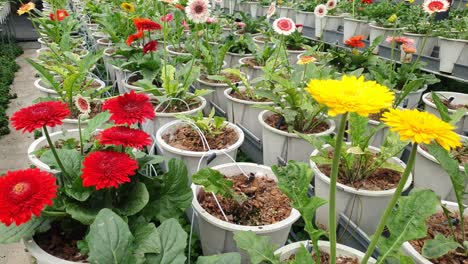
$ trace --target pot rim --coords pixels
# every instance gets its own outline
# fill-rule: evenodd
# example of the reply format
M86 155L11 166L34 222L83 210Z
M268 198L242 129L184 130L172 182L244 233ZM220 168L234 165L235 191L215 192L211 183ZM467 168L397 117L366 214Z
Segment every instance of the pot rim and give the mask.
M432 108L437 109L436 105L428 99L431 94L431 92L427 92L429 93L425 93L422 97L422 99L424 103ZM468 94L452 92L442 91L434 91L434 93L444 95L442 94L452 95L463 96L467 98L468 101ZM456 110L450 109L448 109L449 113L453 113L452 114L456 112ZM465 114L466 117L468 114L468 109Z
M253 59L251 58L255 59L255 57L251 56L247 56L249 57L243 57L238 60L238 63L241 65L246 65L250 68L258 69L262 69L264 67L262 66L251 66L245 63L244 60L249 59Z
M419 154L425 158L437 164L440 164L433 155L432 155L427 151L422 148L420 144L419 146L418 144L417 149L418 154ZM464 171L464 166L460 165L459 167L459 171L462 172ZM468 137L461 136L462 140L463 141L467 141L468 143Z
M37 78L34 82L34 86L39 90L50 94L57 95L59 94L54 90L47 88L43 86L42 78ZM100 87L96 88L96 90L99 90L104 88L105 87L105 83L101 80L97 78L92 77L89 79L93 79L96 81L100 84Z
M161 112L157 112L155 108L155 112L157 115L157 117L172 117L176 115L182 114L186 115L190 115L202 110L203 109L206 107L207 102L205 98L201 96L194 97L197 98L201 104L201 105L193 109L181 112L169 113Z
M468 44L468 39L458 39L450 38L439 36L437 37L441 40L450 41L458 42L462 42L466 44Z
M258 102L245 100L236 98L230 95L232 88L228 88L224 90L224 94L227 99L238 103L247 105L251 106L256 105L272 105L275 103L271 102ZM245 90L245 86L241 86L237 88L240 90Z
M58 258L48 253L44 250L36 243L32 237L28 239L24 239L23 242L28 252L30 252L33 257L42 256L41 260L45 260L49 263L64 264L76 264L79 262L74 262Z

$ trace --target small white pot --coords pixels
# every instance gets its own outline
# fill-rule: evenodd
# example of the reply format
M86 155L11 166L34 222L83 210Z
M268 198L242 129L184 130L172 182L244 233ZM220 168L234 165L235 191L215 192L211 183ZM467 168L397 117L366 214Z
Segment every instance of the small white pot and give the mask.
M273 113L267 110L264 110L258 116L258 120L262 127L263 149L263 160L265 165L269 166L277 164L279 157L285 161L293 160L305 162L309 160L310 153L314 151L314 147L294 133L285 132L270 126L264 121ZM321 133L313 134L318 137L331 134L335 129L335 121L328 119L329 129Z
M123 84L124 90L126 93L132 91L132 90L136 92L139 91L141 91L139 92L146 90L143 88L135 85L129 84L130 78L137 76L137 74L135 71L134 73L128 74L126 76L124 80L123 79Z
M298 56L303 53L305 52L305 48L304 50L287 50L288 56L288 60L291 66L296 64L298 60Z
M296 242L285 246L275 251L275 255L279 256L281 261L285 261L296 254L298 250L302 247L306 247L308 244L312 247L312 241L299 241L301 242ZM337 257L350 257L357 258L359 262L364 258L365 254L355 249L341 244L336 244L337 252ZM330 242L326 241L318 241L318 244L320 251L330 254ZM368 263L376 263L376 259L370 258Z
M326 16L321 18L316 16L315 18L316 32L316 37L320 37L323 35L323 31L331 31L336 32L340 26L343 26L343 21L344 17L348 14L343 14L334 16L330 15L326 15Z
M418 52L419 53L420 51L422 55L427 56L431 56L432 52L434 48L437 44L438 43L438 39L439 38L430 36L427 38L425 46L423 50L421 49L422 47L423 40L425 36L425 34L420 34L405 32L403 35L410 38L414 40L414 46Z
M55 98L59 97L58 93L54 90L47 87L46 84L43 83L41 78L35 80L34 85L39 91L41 95L41 97L50 97ZM99 79L93 78L93 80L99 83L99 87L95 89L98 90L100 90L104 88L105 87L105 83Z
M402 246L401 248L404 254L410 257L414 260L416 264L434 264L431 261L423 257L409 242L405 242ZM442 204L447 208L452 211L458 212L458 204L453 202L447 201L442 201ZM443 211L442 207L439 207L438 212L438 213L443 212ZM468 216L468 210L466 210L465 209L464 216Z
M266 44L267 45L273 45L273 42L270 41L266 42L263 40L260 39L264 37L263 35L257 35L259 36L254 36L253 39L254 43L257 45L260 50L263 50Z
M121 59L119 60L126 59L122 56L114 56L115 52L114 52L112 47L108 47L104 49L103 57L103 61L107 72L109 77L109 81L113 84L115 84L117 81L115 67L110 63L115 59Z
M424 85L423 87L415 91L410 92L406 97L399 105L398 107L403 108L410 109L414 109L418 107L419 103L421 100L423 94L427 89L427 85ZM399 94L402 92L399 90L395 90L393 91L397 94Z
M446 171L441 167L440 163L436 160L434 156L419 146L418 145L417 152L415 161L414 172L414 188L431 189L444 200L456 202L456 198L453 186L450 177ZM459 165L459 170L463 176L464 174L464 167ZM463 136L461 141L468 142L468 138ZM464 200L465 203L468 203L468 196ZM465 192L468 191L468 185L466 185Z
M439 97L446 98L455 97L452 103L459 104L468 104L468 94L451 92L435 92ZM431 97L431 93L425 93L422 98L425 105L425 110L428 112L440 117L440 115L435 104L429 100ZM456 125L456 132L463 135L463 131L468 131L468 110L465 114L461 119ZM454 114L456 111L451 109L447 109L450 114Z
M207 82L199 78L197 79L198 85L198 89L206 89L215 91L211 93L205 96L204 96L207 101L211 103L209 107L211 111L212 104L214 104L220 108L225 112L227 111L227 100L225 96L224 95L224 90L230 87L229 86L229 85L225 83L215 83Z
M297 10L296 18L296 22L297 24L301 24L304 26L314 28L315 26L315 16L314 12L298 11Z
M381 129L370 139L369 144L371 146L378 148L384 143L387 133L390 130L388 129L390 128L386 127L382 129ZM374 129L378 127L380 124L380 122L379 121L371 120L371 118L368 122L368 126L370 129Z
M239 64L239 60L242 58L249 57L253 55L251 54L241 54L229 52L227 52L225 57L225 61L227 64L227 68L234 68L238 66Z
M251 80L259 77L263 75L263 73L262 66L251 66L246 63L245 62L246 59L251 59L255 57L245 57L238 60L240 61L238 62L240 66L242 71L247 75L250 80L251 78Z
M197 198L198 194L202 187L196 185L192 185L194 197L192 201L192 206L197 216L198 224L200 231L200 238L204 255L210 255L231 252L240 252L233 238L234 232L241 231L251 231L259 235L269 237L271 242L280 247L286 243L292 225L300 218L300 214L297 210L293 208L289 217L279 222L270 225L258 226L244 226L231 223L221 220L213 216L203 209L199 203ZM239 167L247 174L254 173L261 173L270 178L277 180L272 170L268 167L251 163L230 163L218 166L212 168L229 177L238 175L242 172ZM248 263L248 256L243 256L243 263Z
M372 23L370 23L369 43L370 42L371 43L379 36L383 36L383 41L380 45L382 46L391 47L391 44L387 43L385 40L387 37L392 36L394 31L401 31L404 29L402 28L395 28L397 29L391 28L387 28L378 26ZM379 46L377 46L373 51L374 54L378 54L379 50Z
M84 263L82 262L74 262L61 259L54 256L48 253L41 248L37 244L32 238L25 240L24 243L26 249L32 256L32 257L37 261L33 263L42 264L75 264Z
M336 214L344 213L347 216L360 228L367 234L374 234L382 215L394 193L395 189L380 191L359 190L343 184L337 183L336 202ZM314 162L310 160L310 166L314 172L315 192L315 196L329 200L330 178L322 173ZM328 227L329 216L328 218L329 205L327 204L317 210L316 218L317 224ZM397 158L393 157L388 162L399 165L403 168L406 168L406 164ZM410 174L403 190L407 190L410 186L412 182L412 175ZM377 148L369 146L369 150L375 153L381 151ZM315 150L310 156L318 156L319 150ZM330 148L330 145L324 145L323 148L326 149Z
M101 38L97 40L97 45L99 50L103 50L112 46L114 46L114 44L109 38L105 37L103 38Z
M175 120L161 127L157 130L156 137L157 146L161 151L161 153L165 158L166 167L168 161L173 158L176 158L184 161L187 166L191 183L191 175L195 173L198 168L198 164L200 164L200 169L208 166L212 167L221 164L232 162L231 158L235 160L238 148L241 146L244 140L244 132L237 126L228 122L228 126L236 131L238 135L238 139L236 143L222 150L213 150L210 152L199 152L183 150L173 147L164 141L162 137L167 134L174 134L179 127L188 125L186 123L179 120ZM217 157L207 166L207 157L212 153L216 153Z
M174 46L172 45L167 45L166 47L166 51L171 55L169 56L176 57L191 58L192 56L192 54L190 53L181 52L177 52L173 50ZM185 47L183 46L185 45L181 44L182 47Z
M439 55L440 63L439 67L439 71L446 73L452 73L455 63L466 66L468 66L468 40L457 39L453 39L441 37L439 37L439 48L440 46Z
M262 128L258 124L258 120L251 118L257 116L264 110L257 108L253 107L256 105L273 105L273 102L258 102L242 100L231 96L232 88L229 88L224 91L224 94L227 99L227 113L228 121L232 122L236 124L240 124L247 129L259 139L262 140ZM239 87L240 92L246 89L243 87Z
M366 40L369 36L370 32L370 27L368 21L363 20L359 20L349 17L345 17L344 20L343 24L344 29L343 34L343 42L344 42L348 39L353 36L359 35L363 35Z

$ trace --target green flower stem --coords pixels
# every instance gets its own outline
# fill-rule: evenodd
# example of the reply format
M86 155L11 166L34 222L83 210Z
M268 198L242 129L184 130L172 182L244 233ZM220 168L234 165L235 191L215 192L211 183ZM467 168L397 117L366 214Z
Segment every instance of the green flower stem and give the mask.
M58 165L59 166L62 173L65 177L66 179L66 175L68 175L60 159L59 158L54 145L50 137L46 126L43 126L43 130L49 146L55 158Z
M82 134L81 121L81 115L79 115L78 118L78 129L80 144L80 152L83 157L84 154L84 147Z
M401 178L397 188L384 213L380 220L378 227L374 235L363 259L361 262L362 264L366 264L371 256L376 246L379 239L385 228L388 219L401 194L406 183L412 170L414 163L418 144L413 142L412 148L408 162L404 172Z
M340 151L343 143L343 139L346 127L346 124L348 113L344 113L341 117L339 128L334 149L334 154L333 158L332 169L330 177L330 185L329 208L329 229L330 251L330 264L336 264L336 246L337 242L336 229L336 190L338 173L339 169L340 155Z

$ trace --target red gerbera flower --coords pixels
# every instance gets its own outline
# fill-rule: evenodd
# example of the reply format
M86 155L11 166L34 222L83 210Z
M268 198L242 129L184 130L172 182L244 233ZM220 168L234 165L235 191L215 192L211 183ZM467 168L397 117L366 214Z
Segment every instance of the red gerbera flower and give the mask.
M54 21L56 20L61 21L65 19L65 18L69 16L68 12L66 10L58 9L54 15L54 13L50 13L49 16L50 20Z
M345 45L349 46L350 47L357 48L361 48L365 47L365 43L362 40L366 37L362 35L357 35L359 36L354 36L350 38L345 41Z
M142 122L146 119L153 119L155 116L155 112L151 103L148 96L144 94L136 94L133 90L129 93L126 93L115 98L107 100L103 105L103 110L108 110L112 114L110 118L112 120L117 124L126 124L130 125L138 122Z
M47 102L41 102L25 108L21 109L15 113L11 116L12 126L17 130L23 129L23 132L31 132L44 126L54 127L57 125L61 125L63 119L70 115L70 111L65 103L56 101L51 101Z
M184 12L185 12L185 7L183 5L179 4L175 4L175 7L180 10Z
M135 129L124 126L115 126L117 127L112 127L101 132L98 137L98 143L106 145L113 145L143 149L143 147L151 144L152 142L149 135L143 131L139 129Z
M135 175L135 172L138 168L138 163L127 154L113 151L97 151L90 154L84 159L82 172L83 186L87 187L94 186L97 190L105 188L118 187L119 185L130 181L129 177Z
M157 43L158 44L155 40L153 40L144 45L143 49L143 53L146 54L149 52L153 52L156 51L157 47Z
M361 0L361 3L368 4L372 4L373 2L373 0Z
M161 25L147 18L135 18L134 17L133 22L138 31L147 30L151 31L152 30L161 30Z
M0 176L0 221L7 226L11 225L13 222L18 225L28 222L32 217L32 215L39 216L46 205L53 205L53 200L56 196L57 191L56 178L50 173L42 171L37 169L30 169L7 172L5 176Z
M126 43L129 47L134 41L143 37L144 31L141 30L136 33L131 35L127 38Z

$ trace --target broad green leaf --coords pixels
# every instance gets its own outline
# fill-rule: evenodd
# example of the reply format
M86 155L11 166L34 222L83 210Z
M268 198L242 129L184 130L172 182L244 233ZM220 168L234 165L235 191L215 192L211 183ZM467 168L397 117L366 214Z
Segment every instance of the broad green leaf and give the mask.
M455 126L466 114L466 108L462 108L455 111L450 117L450 124L454 125Z
M303 246L302 245L296 253L294 260L290 263L287 264L313 264L315 263L311 256L310 252Z
M141 183L142 182L138 182L127 188L123 189L122 192L119 192L120 199L120 203L114 206L114 209L121 215L129 216L134 215L141 211L145 207L149 200L149 194L145 184Z
M279 264L281 263L278 257L274 255L275 247L271 242L269 238L264 236L257 236L254 232L250 231L235 231L234 234L234 239L238 248L245 250L249 254L251 263L254 264L259 264L265 262L273 264Z
M161 242L159 232L157 231L156 226L152 223L140 223L133 232L135 238L134 242L135 246L135 251L134 253L137 257L137 259L143 259L145 255L150 253L157 254L161 253Z
M184 253L187 245L187 239L188 235L182 228L176 219L168 219L163 222L157 229L160 236L161 251L159 255L152 255L147 256L147 263L172 264L185 264L186 257Z
M132 245L134 238L130 231L126 222L119 216L109 209L102 209L97 216L90 228L89 234L85 237L89 247L89 259L90 263L128 263L131 256Z
M66 212L74 219L80 222L85 225L89 225L93 223L95 220L100 210L100 209L96 208L92 208L86 205L87 204L83 204L76 202L71 201L67 201L65 202L66 206Z
M430 240L426 241L422 250L422 255L427 258L430 259L438 258L448 253L453 250L457 249L457 248L462 246L454 240L453 237L446 237L438 232L433 240Z
M320 156L312 156L311 155L310 160L319 165L331 165L332 163L332 159L326 157Z
M57 155L65 169L67 174L75 179L80 177L81 171L81 164L83 158L78 150L74 149L56 149ZM51 150L44 153L40 158L41 161L54 168L60 170L57 162Z
M350 132L352 146L358 146L362 149L366 149L369 136L368 129L368 125L369 119L366 117L364 117L355 113L351 113L349 116L349 134Z
M200 256L197 261L196 264L240 264L241 262L241 258L240 254L236 252L231 252L233 253L228 253L210 256Z
M384 162L380 167L380 168L393 170L398 172L402 173L404 172L404 168L401 165L388 162Z
M89 141L90 138L92 134L93 133L99 128L103 128L104 124L109 121L110 117L110 113L107 111L105 111L98 114L94 117L91 119L89 119L86 128L83 129L82 136L84 141Z
M431 95L431 97L439 113L442 120L446 122L450 122L451 120L447 106L445 105L436 93L432 92Z
M197 172L192 176L192 180L194 184L203 186L206 192L212 192L216 194L224 197L231 198L235 196L234 191L232 187L233 186L233 182L225 177L223 174L216 170L209 168L204 168Z
M17 226L16 224L12 224L8 227L2 223L0 223L0 244L7 244L19 242L23 238L27 239L31 237L35 234L36 230L40 228L49 224L50 220L46 218L42 217L37 218L33 217L30 221L21 225Z
M90 196L92 192L92 189L83 186L82 179L81 177L76 177L71 185L67 185L65 188L65 191L68 196L71 197L76 200L82 202L86 201Z

